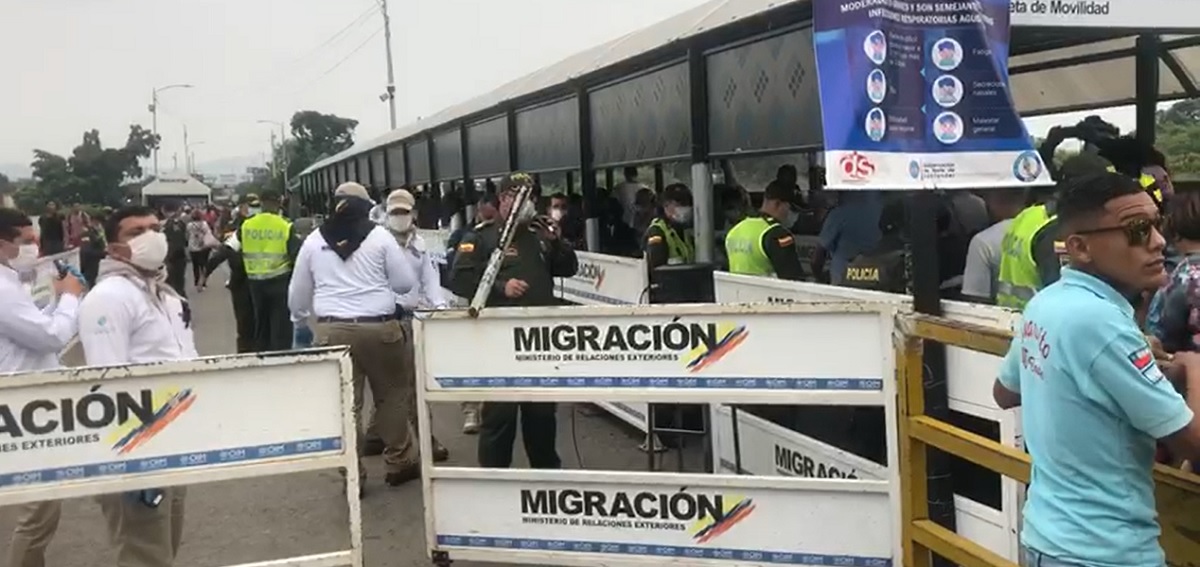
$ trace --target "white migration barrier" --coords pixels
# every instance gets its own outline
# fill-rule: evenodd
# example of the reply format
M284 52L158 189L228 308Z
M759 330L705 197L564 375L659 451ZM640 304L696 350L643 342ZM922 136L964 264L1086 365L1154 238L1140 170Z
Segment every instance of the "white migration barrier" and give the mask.
M746 412L739 411L737 445L740 450L742 472L755 475L818 476L854 475L858 478L879 478L882 466ZM1019 410L1000 410L992 400L992 385L999 370L1000 358L955 347L945 347L950 409L998 423L1001 444L1022 448ZM786 304L839 301L887 303L902 311L911 311L911 296L860 290L719 272L715 276L716 299L720 303L763 303ZM1019 558L1020 512L1023 506L1024 486L1012 479L1001 478L1001 506L998 510L960 495L955 497L958 533L1013 561ZM944 316L949 319L1010 331L1019 314L1004 309L957 302L943 301ZM714 470L736 471L734 431L730 407L712 406ZM827 356L859 356L857 341L849 341L829 352ZM792 345L812 340L811 335L797 331L790 339ZM805 360L789 355L794 364L803 365Z
M24 282L38 307L43 308L49 305L54 296L52 286L52 281L58 277L55 261L62 261L77 268L80 268L79 251L78 247L70 250L53 255L44 257L39 259L32 273L21 276ZM90 286L95 282L89 282Z
M569 278L558 278L559 298L581 305L635 305L645 303L648 291L648 276L644 260L639 258L629 258L586 252L577 252L579 267L576 276ZM641 402L597 401L596 405L643 432L648 431L649 405Z
M416 322L420 429L430 430L429 403L475 400L585 402L612 400L648 403L732 403L877 406L887 411L888 462L897 463L894 364L892 342L895 308L883 303L844 303L776 306L686 305L485 309L477 320L461 312L438 312ZM667 561L680 565L757 566L796 564L890 567L900 558L898 467L888 469L883 479L819 479L689 474L489 469L438 467L422 458L427 541L434 563L446 565L452 560L559 565L652 565ZM859 346L855 357L830 356L849 341ZM454 344L479 344L474 356L464 357ZM422 455L432 455L429 436L421 436ZM813 337L805 342L794 341L796 334Z
M337 468L345 468L351 542L348 550L252 564L256 566L362 567L361 524L356 451L357 424L354 419L350 361L346 350L323 349L297 353L211 358L156 364L87 368L0 376L0 506L131 491Z

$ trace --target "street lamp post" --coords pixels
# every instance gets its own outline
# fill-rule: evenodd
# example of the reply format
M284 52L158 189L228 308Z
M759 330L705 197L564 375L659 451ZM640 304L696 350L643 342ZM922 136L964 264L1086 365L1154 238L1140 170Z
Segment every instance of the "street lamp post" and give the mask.
M175 88L193 88L192 84L173 84L166 86L152 89L152 102L149 108L152 114L152 134L157 137L157 121L158 99L158 93ZM155 177L159 177L158 152L157 143L153 153L153 161Z
M299 214L299 204L297 199L291 198L289 191L289 158L286 143L286 128L283 122L268 120L258 120L257 123L275 125L279 127L279 148L280 158L273 161L280 162L278 166L282 168L283 188L283 192L289 194L289 204L290 214L294 217ZM273 149L274 152L274 143L272 143ZM271 137L274 138L274 132Z

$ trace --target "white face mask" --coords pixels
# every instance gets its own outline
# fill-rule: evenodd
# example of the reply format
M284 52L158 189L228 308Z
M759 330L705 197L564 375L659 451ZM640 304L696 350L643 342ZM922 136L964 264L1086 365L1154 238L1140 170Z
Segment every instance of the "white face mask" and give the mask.
M25 244L19 246L17 256L10 260L10 266L15 270L19 272L31 271L35 266L40 255L40 251L37 244Z
M246 216L252 216L261 213L261 208L253 207L252 207L248 209L248 215Z
M413 220L411 215L389 215L387 219L387 227L394 232L401 233L405 233L410 232L413 226Z
M517 223L526 223L533 220L537 215L536 209L532 202L527 200L523 204L517 214Z
M155 231L148 231L136 237L128 242L131 252L129 263L145 271L154 272L162 268L168 251L168 242L165 234Z
M687 225L691 223L693 219L693 211L692 207L681 207L683 206L674 208L674 212L671 216L671 220L681 225Z
M550 210L549 215L553 220L557 222L562 220L566 215L566 211L562 209L558 208L554 208Z

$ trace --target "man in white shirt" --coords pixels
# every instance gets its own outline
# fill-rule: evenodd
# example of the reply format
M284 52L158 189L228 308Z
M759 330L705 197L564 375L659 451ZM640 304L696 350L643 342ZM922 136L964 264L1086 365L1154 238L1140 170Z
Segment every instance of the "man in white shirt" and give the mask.
M38 308L28 289L22 282L23 277L34 273L39 256L36 231L30 218L18 210L0 207L0 373L17 373L60 368L59 355L76 335L79 298L83 292L83 284L71 274L54 280L51 285L58 299L43 309ZM45 563L45 550L58 527L61 509L58 501L47 501L22 505L9 550L9 566L14 567L43 567Z
M185 302L166 281L165 263L169 247L160 221L151 208L140 206L128 206L116 211L107 219L105 227L109 256L101 261L97 283L80 306L80 339L88 366L110 366L182 360L197 358L189 311ZM98 498L107 521L111 539L118 548L117 567L169 567L173 564L181 542L183 523L185 487L106 495Z
M396 296L406 294L416 286L413 265L390 232L370 221L369 212L373 205L365 188L356 183L344 183L335 190L335 210L319 229L308 236L298 254L289 290L289 307L296 326L303 327L310 316L316 318L314 337L317 346L348 345L354 369L355 417L361 415L364 380L369 383L377 408L377 429L385 444L383 455L388 485L397 486L418 477L420 470L417 445L404 409L402 377L405 358L405 332L396 311ZM359 455L363 454L363 436L359 436ZM359 466L359 476L365 480L365 469Z
M994 223L974 236L969 244L963 276L962 293L968 300L989 303L994 302L1002 254L1002 241L1012 220L1025 207L1025 195L1023 190L1006 188L994 189L983 192L988 211Z
M415 199L410 192L400 189L391 193L386 201L386 216L384 223L411 262L417 278L417 285L407 293L396 297L397 309L405 335L404 348L406 359L402 368L401 383L403 387L401 399L411 428L416 431L417 420L415 358L411 319L416 309L444 309L450 306L441 285L440 274L433 257L428 251L425 240L415 230ZM384 445L376 430L377 407L370 420L365 439L365 454L382 454ZM433 462L442 462L448 459L449 451L434 437L433 442Z

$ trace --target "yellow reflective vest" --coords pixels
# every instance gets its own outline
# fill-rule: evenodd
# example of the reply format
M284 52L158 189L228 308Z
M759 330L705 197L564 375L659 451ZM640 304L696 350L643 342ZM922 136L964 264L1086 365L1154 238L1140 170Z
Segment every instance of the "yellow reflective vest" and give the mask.
M288 244L292 223L286 219L274 213L259 213L245 220L240 229L240 238L242 255L247 277L252 280L264 280L282 276L291 271L291 261L288 254Z
M1039 231L1052 221L1055 217L1050 215L1045 205L1037 205L1025 208L1009 226L1002 240L1000 269L996 294L996 305L1021 310L1041 286L1041 280L1032 251L1033 240Z
M744 219L732 228L726 236L725 245L731 273L737 274L775 277L774 267L766 253L763 246L763 239L767 232L779 224L759 216Z
M665 221L661 218L655 218L649 225L650 228L658 228L664 236L668 249L668 264L672 265L681 264L691 264L695 262L695 249L694 244L690 239L683 236Z

